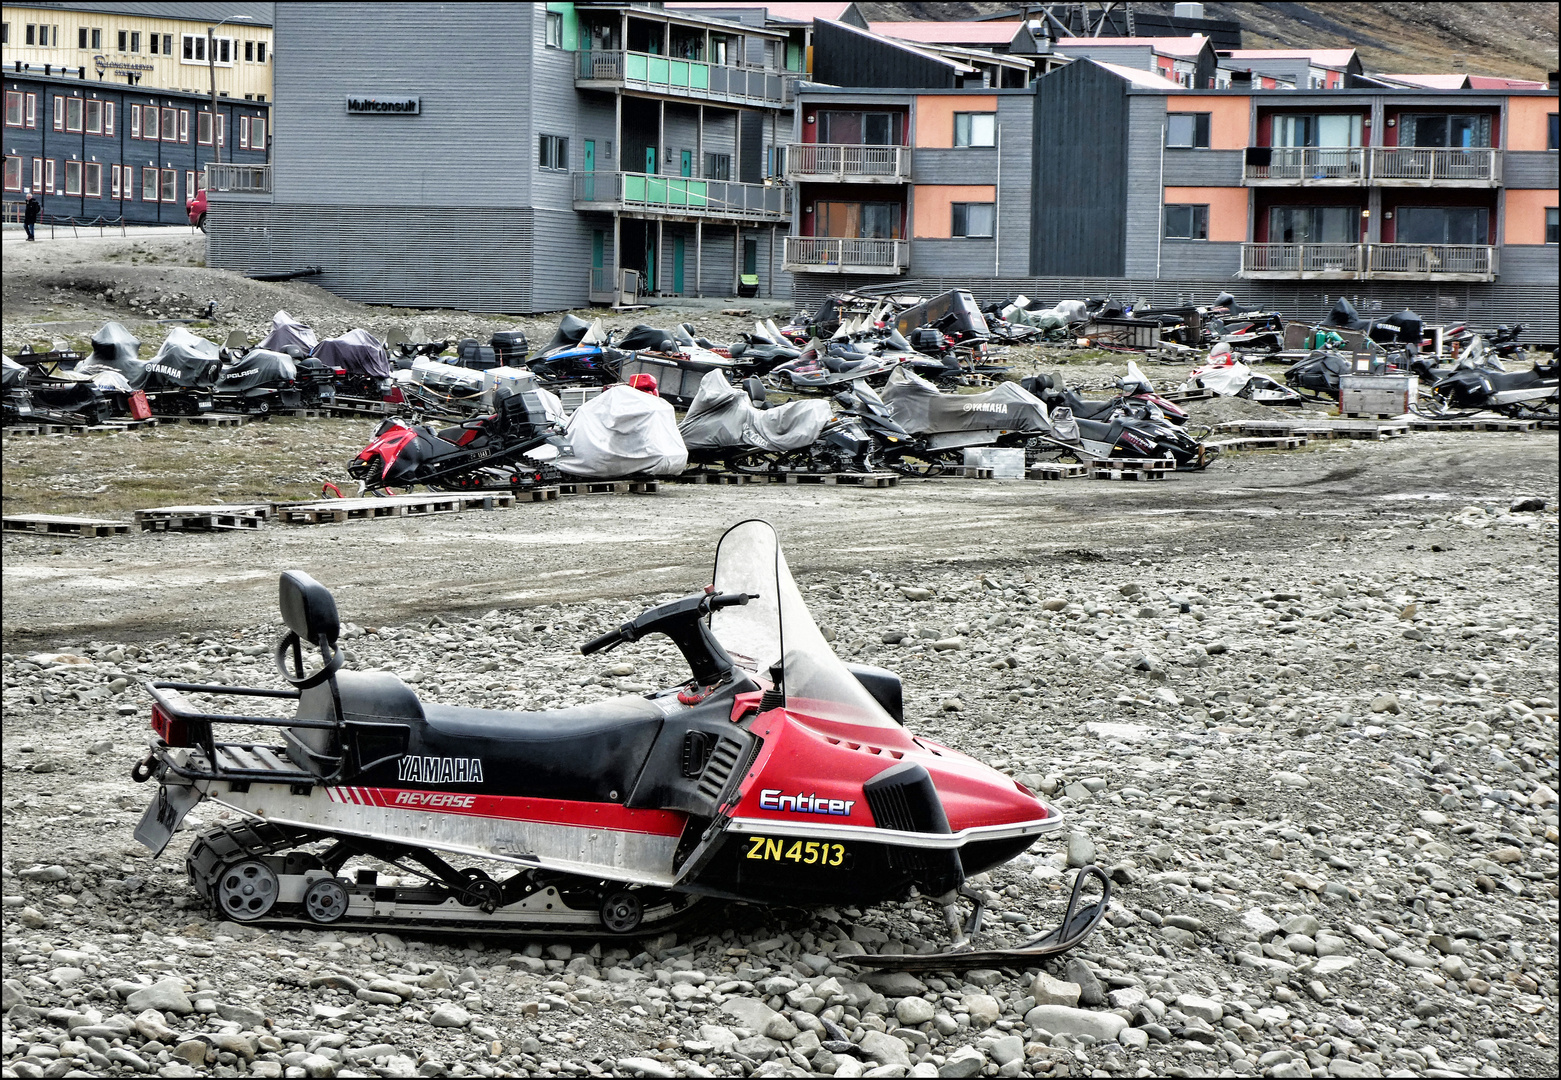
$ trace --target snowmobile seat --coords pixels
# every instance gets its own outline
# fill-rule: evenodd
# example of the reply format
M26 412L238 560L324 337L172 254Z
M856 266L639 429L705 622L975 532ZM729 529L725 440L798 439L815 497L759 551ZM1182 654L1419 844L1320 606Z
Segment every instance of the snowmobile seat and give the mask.
M326 587L302 571L286 571L281 576L279 587L279 607L284 622L290 630L306 643L317 645L322 636L332 645L336 643L340 630L339 614L333 596Z
M663 712L655 703L641 697L626 697L593 704L540 712L486 710L424 703L422 709L427 725L423 738L424 753L483 758L485 772L501 770L523 778L528 796L583 801L622 801L633 789L662 726Z

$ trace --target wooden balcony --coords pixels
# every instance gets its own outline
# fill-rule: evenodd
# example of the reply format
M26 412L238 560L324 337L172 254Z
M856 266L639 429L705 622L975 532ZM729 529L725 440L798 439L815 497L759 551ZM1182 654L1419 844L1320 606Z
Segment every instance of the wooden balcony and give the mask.
M1245 186L1290 187L1336 187L1365 186L1446 188L1499 186L1501 182L1501 152L1490 148L1454 149L1398 147L1248 147L1243 174Z
M788 79L786 72L762 67L733 66L625 50L581 50L577 54L576 87L588 89L619 89L663 96L766 108L779 108L789 103L794 87L795 77Z
M1366 148L1357 147L1253 147L1248 150L1244 171L1245 183L1249 186L1312 186L1331 187L1364 185L1368 172Z
M911 181L912 149L906 146L809 143L793 143L788 147L786 159L786 178L793 182L874 183L904 184Z
M782 269L788 272L829 273L896 274L905 272L909 265L910 245L908 240L817 237L785 237Z
M1251 280L1344 280L1495 281L1499 259L1495 248L1488 245L1356 244L1283 244L1243 243L1240 278Z
M1381 186L1412 187L1495 187L1501 184L1501 159L1499 151L1487 148L1451 149L1400 147L1376 147L1371 150L1371 183Z
M783 184L767 185L684 177L604 171L582 171L573 173L573 209L580 210L623 211L658 217L686 220L718 220L778 224L789 222L791 215L790 188Z

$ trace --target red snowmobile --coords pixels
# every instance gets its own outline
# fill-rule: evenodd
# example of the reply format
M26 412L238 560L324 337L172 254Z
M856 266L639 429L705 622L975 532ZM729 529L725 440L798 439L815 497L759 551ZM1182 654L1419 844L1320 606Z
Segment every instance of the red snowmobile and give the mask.
M702 896L768 904L868 904L919 892L941 903L958 945L979 925L979 900L970 926L962 928L957 903L967 877L1007 861L1062 825L1059 813L1009 777L904 727L900 678L883 669L843 664L810 617L769 524L754 519L730 528L718 545L713 584L702 592L653 608L581 646L588 655L659 633L672 638L690 668L685 686L543 713L482 710L426 702L392 673L345 669L336 606L326 588L297 570L281 578L280 605L287 632L276 646L276 664L291 691L152 682L154 743L133 777L158 780L158 791L134 835L157 854L192 807L207 799L237 819L198 833L186 861L192 883L224 917L257 924L596 937L654 933L683 918ZM850 958L865 965L925 968L1031 960L1072 948L1096 926L1105 910L1110 881L1091 866L1079 874L1061 926L1018 949ZM297 700L294 718L262 718L196 708L188 694ZM510 866L502 880L451 861L476 857ZM376 862L426 882L379 886ZM1099 900L1080 903L1088 879L1100 884ZM319 649L320 666L305 671L304 649ZM280 744L255 742L263 730L281 735ZM219 725L249 732L226 742Z

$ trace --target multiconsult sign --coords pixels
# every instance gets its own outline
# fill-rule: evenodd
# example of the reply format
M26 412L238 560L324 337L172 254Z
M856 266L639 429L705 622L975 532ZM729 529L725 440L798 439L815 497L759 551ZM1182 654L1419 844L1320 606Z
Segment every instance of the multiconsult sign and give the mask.
M421 97L398 97L392 98L370 97L347 97L346 102L347 115L419 115L421 110Z

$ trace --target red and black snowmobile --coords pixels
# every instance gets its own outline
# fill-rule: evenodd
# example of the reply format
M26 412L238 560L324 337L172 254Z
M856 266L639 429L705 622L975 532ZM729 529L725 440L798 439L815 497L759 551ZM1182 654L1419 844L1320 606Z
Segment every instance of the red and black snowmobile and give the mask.
M942 904L958 945L965 941L958 905L966 877L1005 862L1062 826L1059 813L1009 777L904 727L899 677L883 669L845 665L835 656L811 618L768 523L748 520L728 530L718 545L713 584L701 592L654 608L581 646L589 655L660 632L673 639L691 673L683 687L546 712L482 710L426 702L392 673L345 669L332 594L307 575L291 570L281 580L280 605L287 632L275 648L277 665L290 690L150 682L156 739L132 775L160 786L134 835L159 854L191 808L207 799L236 820L198 833L186 861L191 881L225 917L247 923L594 937L653 933L682 919L703 896L766 904L868 904L920 892ZM1072 948L1096 926L1105 910L1110 881L1092 866L1080 873L1059 929L1016 950L854 957L852 962L901 968L1026 961ZM294 718L268 718L195 708L187 694L297 699ZM486 859L513 868L501 881L451 860ZM243 741L223 741L217 728L247 725ZM399 884L379 885L379 863L403 875ZM1084 881L1098 881L1100 898L1081 903ZM320 650L321 665L306 673L304 648ZM281 735L280 744L253 741L261 728Z
M561 411L552 408L539 390L509 394L500 399L495 412L446 429L392 418L381 421L370 442L348 467L349 475L369 491L422 484L434 490L457 491L528 489L558 482L560 475L551 462L561 450Z

